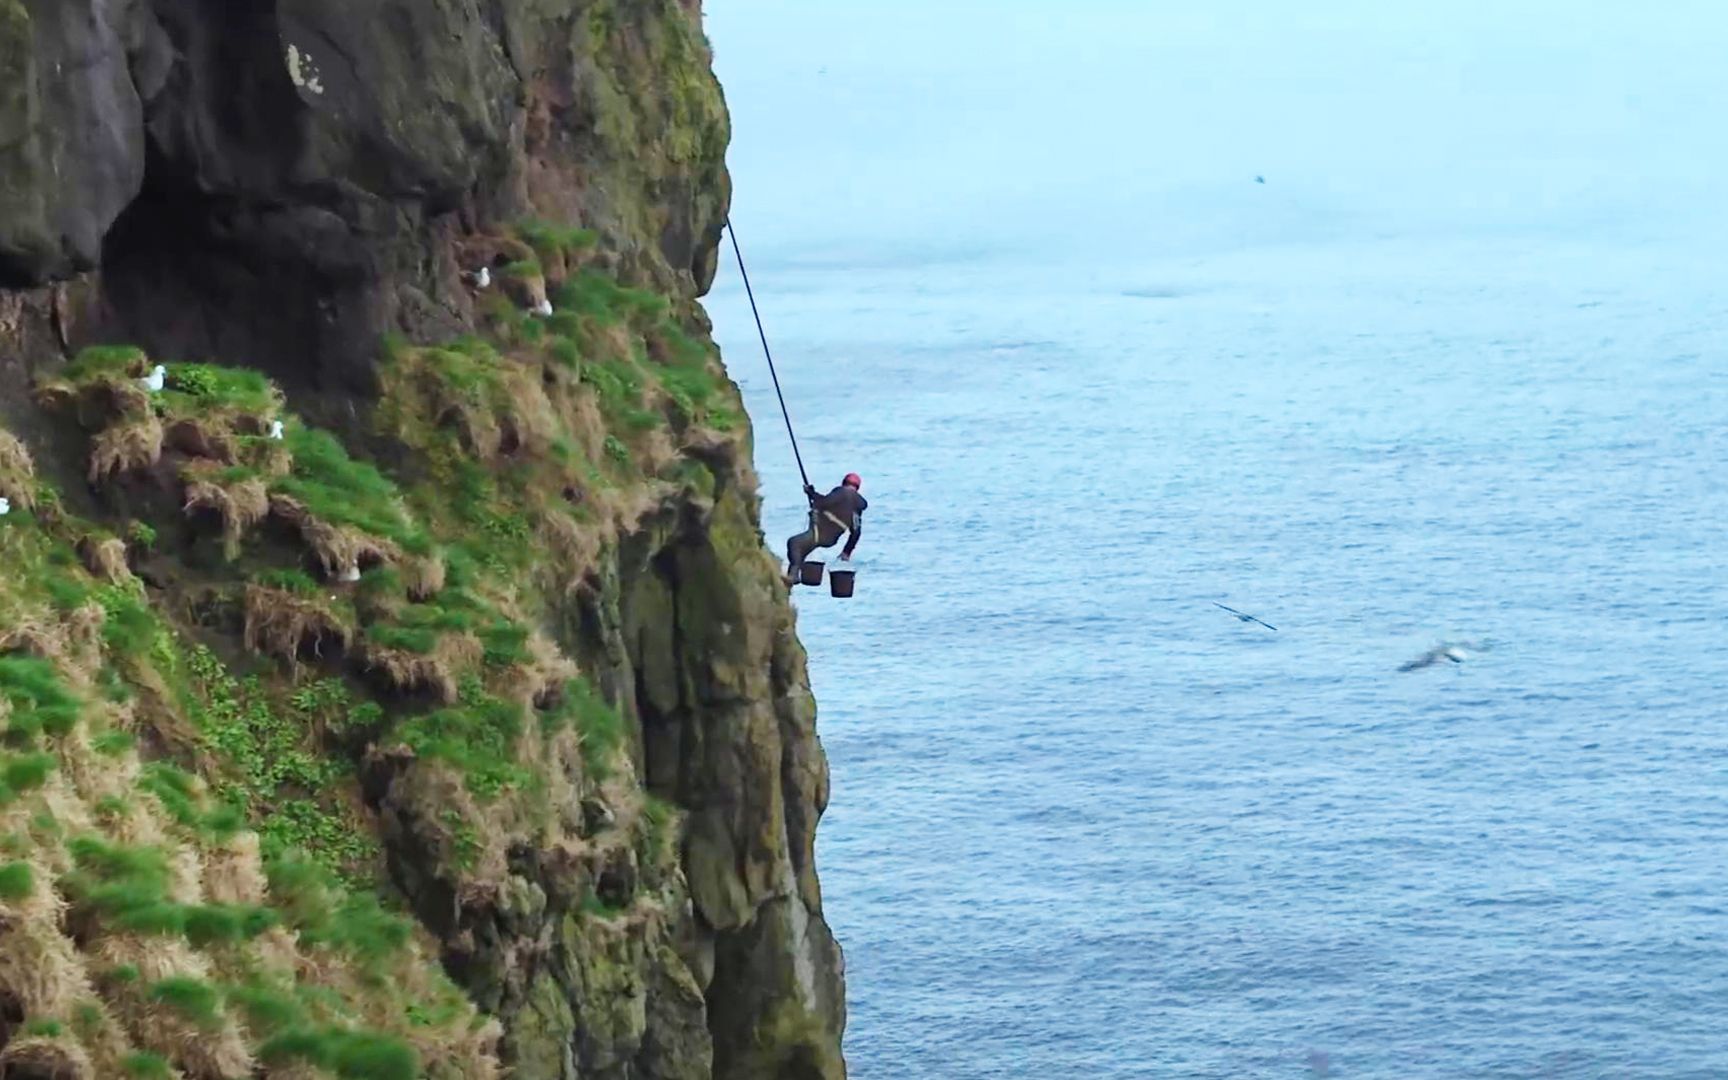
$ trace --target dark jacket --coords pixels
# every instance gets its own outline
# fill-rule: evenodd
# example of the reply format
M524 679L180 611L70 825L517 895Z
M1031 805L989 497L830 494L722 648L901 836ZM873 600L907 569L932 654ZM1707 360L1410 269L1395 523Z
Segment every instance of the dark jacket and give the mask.
M848 533L848 540L842 552L843 556L850 556L861 538L863 513L869 505L857 489L842 485L825 495L818 495L813 487L807 486L806 491L816 517L815 527L822 546L827 546L837 540L842 532Z

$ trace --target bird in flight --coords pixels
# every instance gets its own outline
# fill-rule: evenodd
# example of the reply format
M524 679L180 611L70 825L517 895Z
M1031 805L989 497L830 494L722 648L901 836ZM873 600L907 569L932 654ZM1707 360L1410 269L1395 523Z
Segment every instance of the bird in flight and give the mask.
M1277 628L1255 616L1239 611L1217 602L1212 602L1218 607L1234 616L1240 621L1246 623L1256 623L1276 632Z
M1261 184L1265 184L1266 181L1262 175L1256 175L1254 179L1256 183Z
M1441 643L1420 656L1401 664L1397 670L1401 672L1407 672L1417 670L1445 662L1461 664L1471 656L1471 649L1478 652L1486 651L1487 645L1474 642Z

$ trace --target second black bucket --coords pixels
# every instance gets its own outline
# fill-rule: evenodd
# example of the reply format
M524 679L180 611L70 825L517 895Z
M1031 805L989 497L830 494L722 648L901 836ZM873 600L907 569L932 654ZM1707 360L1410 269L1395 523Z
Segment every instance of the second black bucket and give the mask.
M817 560L805 560L800 567L802 584L810 586L816 586L822 583L824 571L824 562Z
M850 569L835 569L829 572L829 579L832 597L849 597L853 596L855 580L855 571Z

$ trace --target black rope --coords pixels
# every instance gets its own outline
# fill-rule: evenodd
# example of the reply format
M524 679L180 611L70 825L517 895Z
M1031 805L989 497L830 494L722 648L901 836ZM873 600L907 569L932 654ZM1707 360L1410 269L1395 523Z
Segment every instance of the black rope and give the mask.
M811 485L804 467L789 413L748 276L735 231L728 217L725 222L740 272L750 303L788 433L801 476L807 489Z

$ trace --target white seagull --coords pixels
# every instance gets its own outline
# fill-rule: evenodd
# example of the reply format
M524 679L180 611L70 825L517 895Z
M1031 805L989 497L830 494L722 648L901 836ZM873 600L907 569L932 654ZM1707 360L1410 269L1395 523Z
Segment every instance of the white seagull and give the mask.
M284 439L284 426L282 420L272 420L268 434L268 439L279 441Z
M1217 602L1212 602L1218 607L1233 615L1240 621L1246 623L1256 623L1276 632L1277 628L1255 616L1244 613Z
M1472 655L1472 649L1476 652L1487 651L1487 643L1467 642L1460 643L1441 643L1420 656L1401 664L1397 670L1401 672L1407 672L1417 670L1445 662L1461 664Z
M164 365L157 364L149 375L140 380L143 385L148 391L155 393L163 390L165 383L166 369Z
M553 308L549 300L542 299L537 305L532 308L534 314L541 317L549 317L553 312Z
M491 283L490 268L483 265L476 274L476 284L478 288L485 289L489 287Z
M0 497L0 518L9 515L11 508L9 499L5 497Z
M361 577L360 571L357 564L349 564L340 574L338 580L344 583L351 583L358 582Z

